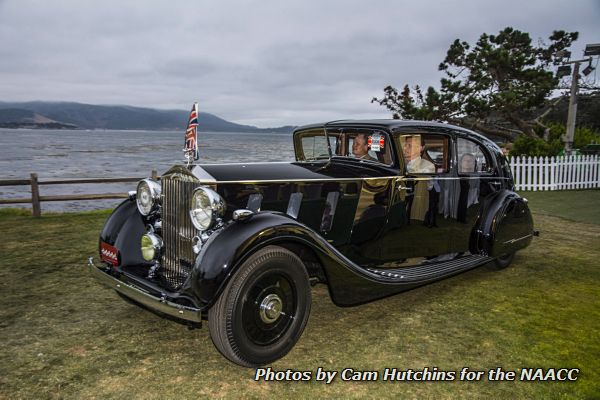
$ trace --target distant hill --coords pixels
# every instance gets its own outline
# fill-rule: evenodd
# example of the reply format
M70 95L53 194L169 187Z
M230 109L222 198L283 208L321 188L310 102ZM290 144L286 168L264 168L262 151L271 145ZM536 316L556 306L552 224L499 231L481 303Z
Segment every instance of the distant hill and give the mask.
M59 129L70 128L72 129L77 127L75 125L67 124L63 124L43 116L33 111L16 108L9 108L5 109L0 109L0 127L15 128L21 128L25 127L30 128L50 128Z
M185 130L187 123L190 110L162 110L118 105L112 106L96 105L68 102L36 102L14 103L0 102L0 127L43 127L92 129L139 130ZM290 132L296 127L288 126L272 128L262 128L230 122L210 113L199 112L199 131L262 132Z

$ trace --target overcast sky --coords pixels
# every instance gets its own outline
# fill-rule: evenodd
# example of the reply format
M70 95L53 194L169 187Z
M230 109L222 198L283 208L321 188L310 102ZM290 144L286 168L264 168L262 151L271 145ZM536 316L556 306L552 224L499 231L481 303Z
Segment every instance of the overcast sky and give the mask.
M405 83L437 86L441 75L437 68L451 42L457 38L473 43L482 32L495 33L507 26L529 32L534 40L548 37L554 29L580 31L580 38L573 47L574 55L580 56L586 43L600 43L600 1L410 1L315 1L311 0L289 1L262 0L234 1L149 0L143 1L84 0L58 1L0 0L0 101L73 101L94 104L122 104L167 109L187 109L197 100L201 109L235 122L263 127L302 124L342 118L387 118L390 114L383 107L369 103L372 96L382 96L382 90L388 83L401 88Z

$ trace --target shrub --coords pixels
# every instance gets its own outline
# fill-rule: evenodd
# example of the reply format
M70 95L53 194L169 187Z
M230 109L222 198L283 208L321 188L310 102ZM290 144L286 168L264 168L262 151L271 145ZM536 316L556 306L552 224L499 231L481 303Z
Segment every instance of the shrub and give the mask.
M556 156L564 147L563 136L566 132L565 126L557 123L552 123L548 125L550 130L547 142L540 137L531 137L523 135L519 136L515 141L512 149L509 154L512 156ZM578 149L583 147L591 143L600 143L600 135L590 128L584 127L576 127L573 148Z
M553 148L555 147L550 144L556 141L548 142L544 141L542 138L526 136L527 135L521 135L516 139L510 152L510 156L549 156L557 154L560 149Z

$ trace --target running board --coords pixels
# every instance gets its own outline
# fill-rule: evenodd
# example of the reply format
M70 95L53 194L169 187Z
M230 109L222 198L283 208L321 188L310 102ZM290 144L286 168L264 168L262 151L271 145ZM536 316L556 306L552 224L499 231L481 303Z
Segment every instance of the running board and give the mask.
M471 255L447 261L434 263L435 262L425 263L416 266L388 269L366 268L368 271L385 278L390 282L399 283L417 283L440 279L444 277L456 274L479 266L491 261L492 258L480 255Z

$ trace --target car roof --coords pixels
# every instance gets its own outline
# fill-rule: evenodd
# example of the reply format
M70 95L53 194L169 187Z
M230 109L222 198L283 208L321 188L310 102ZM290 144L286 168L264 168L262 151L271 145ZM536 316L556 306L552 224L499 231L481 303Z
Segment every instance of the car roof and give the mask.
M428 121L410 120L388 119L380 119L358 120L346 119L344 120L337 120L326 122L304 125L305 126L300 126L295 130L302 130L321 127L326 125L331 127L352 125L359 126L379 126L391 129L406 126L416 126L447 127L448 124L437 122Z
M297 127L294 131L294 134L303 130L327 127L345 127L349 126L356 127L380 127L392 131L401 128L415 128L451 129L457 133L461 133L467 136L475 137L493 147L499 149L497 145L490 139L481 134L468 129L447 123L430 121L414 120L386 119L353 120L348 119L346 120L340 120L311 124Z

